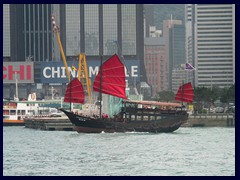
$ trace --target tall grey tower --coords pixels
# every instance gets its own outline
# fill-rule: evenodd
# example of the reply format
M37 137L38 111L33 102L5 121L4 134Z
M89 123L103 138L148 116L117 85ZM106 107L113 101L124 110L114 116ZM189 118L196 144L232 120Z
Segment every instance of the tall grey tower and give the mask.
M235 4L196 4L194 5L186 5L188 10L186 13L187 24L188 30L191 28L191 31L188 31L186 37L189 38L187 42L188 52L187 58L189 60L193 59L196 70L195 73L195 86L200 86L211 87L215 85L219 87L228 87L235 83ZM194 52L193 57L190 56L190 52ZM190 37L195 40L190 42ZM193 41L194 45L191 44Z

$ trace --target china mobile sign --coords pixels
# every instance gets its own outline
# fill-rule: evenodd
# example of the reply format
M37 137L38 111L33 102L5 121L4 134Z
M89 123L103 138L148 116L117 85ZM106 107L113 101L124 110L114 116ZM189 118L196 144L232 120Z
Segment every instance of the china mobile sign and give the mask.
M59 62L55 62L51 61L53 62L43 62L41 65L41 82L44 83L68 83L68 79L67 78L64 64L60 60ZM132 81L129 79L133 78L137 81L140 76L139 60L130 60L129 61L125 61L127 67L125 68L126 78L127 80ZM91 78L91 81L93 81L99 70L99 61L87 61L89 77ZM72 70L71 65L72 67L73 63L68 61L69 71L71 76L73 77L77 77L77 71ZM76 62L74 66L78 69L78 63Z
M17 78L18 82L19 83L34 83L34 75L33 66L33 62L3 62L3 83L15 83Z

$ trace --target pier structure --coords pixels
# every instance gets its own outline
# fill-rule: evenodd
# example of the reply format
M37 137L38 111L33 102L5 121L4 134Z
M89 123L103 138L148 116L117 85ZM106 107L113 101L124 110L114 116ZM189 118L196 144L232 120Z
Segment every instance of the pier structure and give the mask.
M44 130L53 131L57 130L60 131L74 131L73 126L69 119L66 117L29 117L25 119L24 118L25 123L25 127L28 128Z
M189 115L187 123L186 123L181 126L188 127L235 127L235 114L231 113L220 113L222 114L217 113L213 113L211 114L195 114Z

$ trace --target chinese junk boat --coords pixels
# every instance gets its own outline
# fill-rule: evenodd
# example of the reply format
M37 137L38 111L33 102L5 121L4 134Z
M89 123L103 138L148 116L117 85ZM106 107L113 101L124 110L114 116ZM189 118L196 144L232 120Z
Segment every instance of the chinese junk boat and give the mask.
M119 110L119 113L111 117L101 116L101 102L100 105L100 112L99 116L86 116L83 114L76 114L70 111L59 109L66 114L74 126L75 130L79 133L89 133L112 132L152 132L156 133L165 132L172 132L178 129L181 125L187 121L188 117L188 113L182 106L180 103L173 103L150 101L140 101L128 100L126 96L125 89L126 88L124 66L123 64L116 54L102 64L99 72L94 81L93 88L94 91L100 92L100 100L101 98L101 93L109 94L123 99L122 102L122 106ZM65 102L75 102L84 103L84 92L81 84L76 77L67 87L67 92L65 95ZM190 83L186 84L179 88L176 100L181 101L192 102L193 98L193 89ZM74 94L78 91L78 95Z

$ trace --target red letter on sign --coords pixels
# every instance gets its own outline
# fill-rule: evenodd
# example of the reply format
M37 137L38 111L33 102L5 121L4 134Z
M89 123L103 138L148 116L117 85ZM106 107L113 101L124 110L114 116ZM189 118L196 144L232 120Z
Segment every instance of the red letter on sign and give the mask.
M7 75L5 74L3 74L3 79L6 79ZM3 72L7 70L7 69L4 65L3 68Z
M8 68L8 70L9 80L13 80L13 74L15 74L15 72L20 75L20 78L18 79L23 80L24 80L24 65L20 65L20 70L19 71L13 70L13 66L9 65Z
M27 65L27 80L31 80L31 65Z

